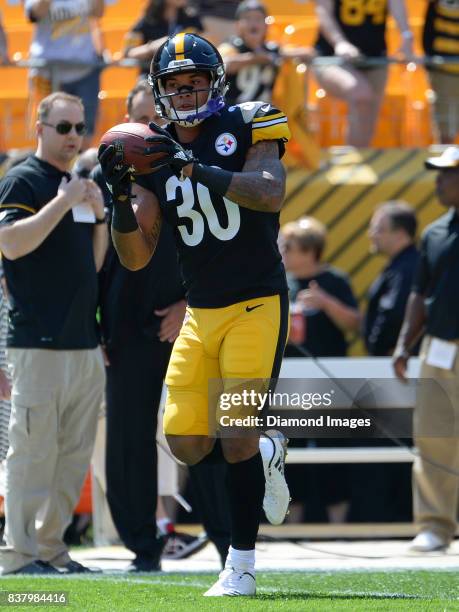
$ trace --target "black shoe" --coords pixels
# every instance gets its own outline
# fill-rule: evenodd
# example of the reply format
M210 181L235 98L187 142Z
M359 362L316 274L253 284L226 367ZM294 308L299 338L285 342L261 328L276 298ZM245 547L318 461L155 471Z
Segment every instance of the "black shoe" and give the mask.
M25 574L30 575L37 574L35 575L54 574L59 574L60 572L56 569L49 563L44 561L37 560L26 565L11 573L16 574Z
M127 571L131 573L138 572L160 572L161 570L160 556L162 551L162 549L158 556L137 555L136 557L127 568Z
M62 573L70 574L93 573L97 573L101 571L100 569L93 569L89 568L74 560L71 560L63 566L59 566L58 570L66 570Z
M156 538L156 546L154 550L148 553L144 552L138 553L135 558L127 568L127 572L157 572L161 571L161 557L166 541L166 536L161 535Z
M209 541L206 535L196 537L186 533L178 532L174 531L168 534L162 557L164 559L185 559L196 553L207 545L208 541Z

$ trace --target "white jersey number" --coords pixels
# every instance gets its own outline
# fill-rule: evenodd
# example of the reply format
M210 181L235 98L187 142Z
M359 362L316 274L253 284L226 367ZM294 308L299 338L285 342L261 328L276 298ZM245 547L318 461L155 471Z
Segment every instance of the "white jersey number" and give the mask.
M212 234L220 240L225 241L231 240L238 233L240 226L240 213L239 206L227 198L223 198L228 219L228 223L226 227L221 226L207 187L199 183L197 185L198 200L202 213L194 208L195 200L191 181L188 177L182 182L175 176L171 176L167 181L165 187L168 202L175 200L177 196L177 191L181 192L183 203L176 207L179 218L191 220L191 230L184 224L178 225L178 229L185 244L191 247L199 245L204 237L205 227L205 219Z

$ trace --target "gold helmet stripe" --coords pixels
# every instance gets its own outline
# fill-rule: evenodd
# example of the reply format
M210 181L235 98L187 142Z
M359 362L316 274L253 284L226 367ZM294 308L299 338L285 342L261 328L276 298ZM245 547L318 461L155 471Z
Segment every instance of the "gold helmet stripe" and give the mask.
M175 59L177 60L181 60L185 59L185 32L181 32L175 36L173 40L175 47Z

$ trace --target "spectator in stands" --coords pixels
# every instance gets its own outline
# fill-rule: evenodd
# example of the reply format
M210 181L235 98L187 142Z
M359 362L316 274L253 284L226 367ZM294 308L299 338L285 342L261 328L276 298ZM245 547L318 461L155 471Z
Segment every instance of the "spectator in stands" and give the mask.
M321 56L334 56L342 62L318 67L314 71L318 82L328 94L344 100L348 103L348 121L347 144L359 147L366 147L370 145L374 132L387 78L387 66L383 64L370 66L360 63L367 58L384 58L386 53L385 30L389 11L396 21L402 37L401 53L408 58L412 53L413 35L408 25L404 0L383 0L376 2L369 0L316 0L316 8L320 26L320 32L316 44L316 49Z
M36 104L45 96L58 89L79 97L83 100L87 130L85 137L82 143L82 150L90 145L95 128L98 106L98 98L100 79L100 67L94 65L101 60L94 43L91 20L102 17L104 10L104 0L80 0L72 2L62 2L58 0L25 0L24 4L27 17L35 26L30 52L30 59L45 60L49 62L66 62L80 64L76 67L66 66L38 68L32 68L30 74L31 103Z
M368 354L375 356L391 356L395 347L402 322L418 259L418 253L415 243L417 223L415 212L412 207L403 202L393 201L380 205L374 213L370 223L369 234L373 253L378 253L389 257L389 263L371 286L368 296L368 304L364 327L364 337Z
M205 32L205 37L218 47L224 41L235 35L235 18L236 10L240 0L220 0L217 2L214 0L195 0L194 4L196 5L203 20Z
M291 323L295 344L288 343L285 353L285 357L332 357L345 356L347 352L346 332L359 330L360 314L349 281L343 273L321 261L326 245L326 230L323 224L311 217L305 217L296 222L286 224L281 231L281 246L285 266L289 277L290 293L294 318ZM343 522L348 511L349 489L347 481L348 471L346 466L311 466L305 471L304 466L286 465L287 475L292 497L306 502L306 508L311 514L306 518L313 521L326 519L332 522ZM341 441L318 439L307 443L322 446L339 445ZM321 517L321 507L317 507L317 497L326 509L327 517ZM302 316L302 324L297 321Z
M271 101L274 85L281 62L283 58L297 58L310 60L314 54L314 50L308 47L283 49L275 42L266 41L267 29L266 19L267 12L264 4L256 0L243 0L236 9L236 26L237 36L219 46L219 50L225 63L229 89L225 97L227 104L231 105L254 100Z
M419 452L413 467L413 508L418 534L411 544L413 550L424 552L446 549L456 533L459 492L459 356L459 285L457 281L459 265L459 147L448 147L441 156L426 160L426 168L437 170L437 195L441 203L450 210L426 228L421 239L420 258L393 360L395 374L404 381L411 348L424 330L425 336L420 350L421 365L417 398L414 416L414 439Z
M10 60L8 52L8 43L6 35L3 24L2 15L0 11L0 64L9 64Z
M188 0L150 0L146 5L142 16L128 33L125 38L125 44L123 52L124 56L141 61L141 78L145 78L150 70L150 63L157 49L164 43L167 38L182 32L202 33L203 27L201 21L197 13L189 6Z
M107 377L107 446L106 457L107 497L114 523L124 544L137 555L129 571L157 571L160 567L160 558L164 544L164 538L158 538L155 518L157 503L157 454L156 441L157 421L163 383L173 344L180 330L185 314L185 293L178 265L175 243L171 229L166 224L162 229L159 243L149 264L142 270L133 272L122 266L114 249L110 247L101 277L101 307L103 336L108 358ZM152 90L146 81L140 81L128 94L126 120L132 122L162 121L155 113ZM221 539L217 520L218 504L214 496L207 504L205 495L198 500L197 505L209 536L226 557L229 543L229 527L226 537ZM212 477L206 467L195 466L190 468L191 484L195 489L212 487ZM181 533L182 551L195 549L200 540ZM111 207L110 196L99 166L93 175L104 190L107 206ZM213 467L219 470L219 487L224 490L223 466ZM171 533L175 546L178 538L177 534Z
M442 0L428 0L423 33L423 43L425 54L429 56L440 56L447 59L453 56L459 56L459 2L453 0L449 2ZM428 72L431 85L436 97L434 107L436 123L439 131L439 139L441 143L453 143L459 131L459 64L446 64L442 65L429 65Z
M96 331L97 271L103 264L108 238L102 194L93 181L69 177L69 168L81 145L84 131L84 109L80 99L59 91L41 101L39 108L37 126L38 144L37 153L10 170L0 183L0 243L10 301L8 340L8 360L12 373L12 402L9 435L10 446L6 463L6 525L7 547L0 550L0 568L3 574L12 573L41 574L56 573L57 566L73 574L89 570L70 558L62 536L71 519L90 461L105 381L104 365Z

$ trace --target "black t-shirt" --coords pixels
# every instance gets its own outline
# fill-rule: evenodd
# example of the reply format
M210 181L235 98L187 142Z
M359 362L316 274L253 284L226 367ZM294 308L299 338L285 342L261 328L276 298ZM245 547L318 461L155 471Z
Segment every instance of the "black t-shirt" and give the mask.
M317 310L304 311L306 329L305 340L302 345L306 349L315 357L336 357L345 356L347 352L347 342L343 332L323 311ZM314 280L325 291L348 306L357 308L357 303L346 275L333 267L327 267L314 277L299 279L291 279L291 299L295 299L298 292L308 288L310 282ZM288 344L285 353L285 357L304 357L293 345Z
M41 244L33 252L12 261L3 256L4 269L11 302L9 316L8 347L57 349L66 350L95 348L98 343L96 329L97 279L93 249L93 224L75 222L70 210ZM56 196L59 184L66 173L32 155L26 161L11 169L0 182L0 224L5 225L34 215Z
M430 0L427 5L423 34L423 45L426 56L459 56L459 0ZM459 65L449 65L438 67L434 69L448 72L459 73Z
M448 341L459 339L459 285L458 281L459 261L459 214L452 208L447 213L431 224L424 231L421 242L419 263L417 268L413 285L413 291L424 297L427 315L426 333Z
M125 41L125 45L129 47L135 47L167 36L172 37L181 32L196 33L201 33L203 29L202 23L198 15L191 10L179 9L176 22L171 23L161 18L154 21L143 17L138 21L127 35ZM148 74L150 70L150 60L141 63L141 73Z
M334 0L334 16L345 36L348 41L360 49L363 55L370 57L377 57L386 55L386 47L385 34L387 19L387 0ZM334 49L320 31L315 46L320 55L329 56L334 54Z
M272 97L272 92L279 68L277 63L280 58L280 53L279 46L273 42L266 42L262 47L265 52L271 54L273 58L273 64L255 64L241 68L237 73L227 76L227 81L229 88L225 98L228 105L241 103L252 100L260 100L266 102L270 102ZM221 47L228 47L228 52L240 54L253 51L248 48L240 37L235 37ZM222 53L226 52L221 48Z
M210 192L208 188L188 178L181 182L167 166L155 173L138 178L139 183L157 194L164 218L173 226L179 255L179 259L190 306L206 308L218 308L251 298L273 295L287 291L285 273L277 243L279 227L279 213L266 213L247 209L219 195ZM206 119L204 128L196 140L186 145L203 164L238 172L242 170L248 149L259 140L278 140L281 156L284 149L283 142L290 137L285 115L279 110L261 102L251 102L223 109L220 114ZM176 139L175 127L170 124L167 128Z
M185 293L177 259L177 250L171 226L163 223L158 243L152 258L145 268L137 271L130 271L123 267L111 242L108 249L104 265L99 275L100 289L101 323L104 342L110 348L116 346L134 344L144 341L150 344L152 340L158 341L158 334L162 318L154 314L154 310L160 310L184 298ZM102 189L107 207L111 210L112 204L111 197L104 181L100 165L92 173L92 177Z

